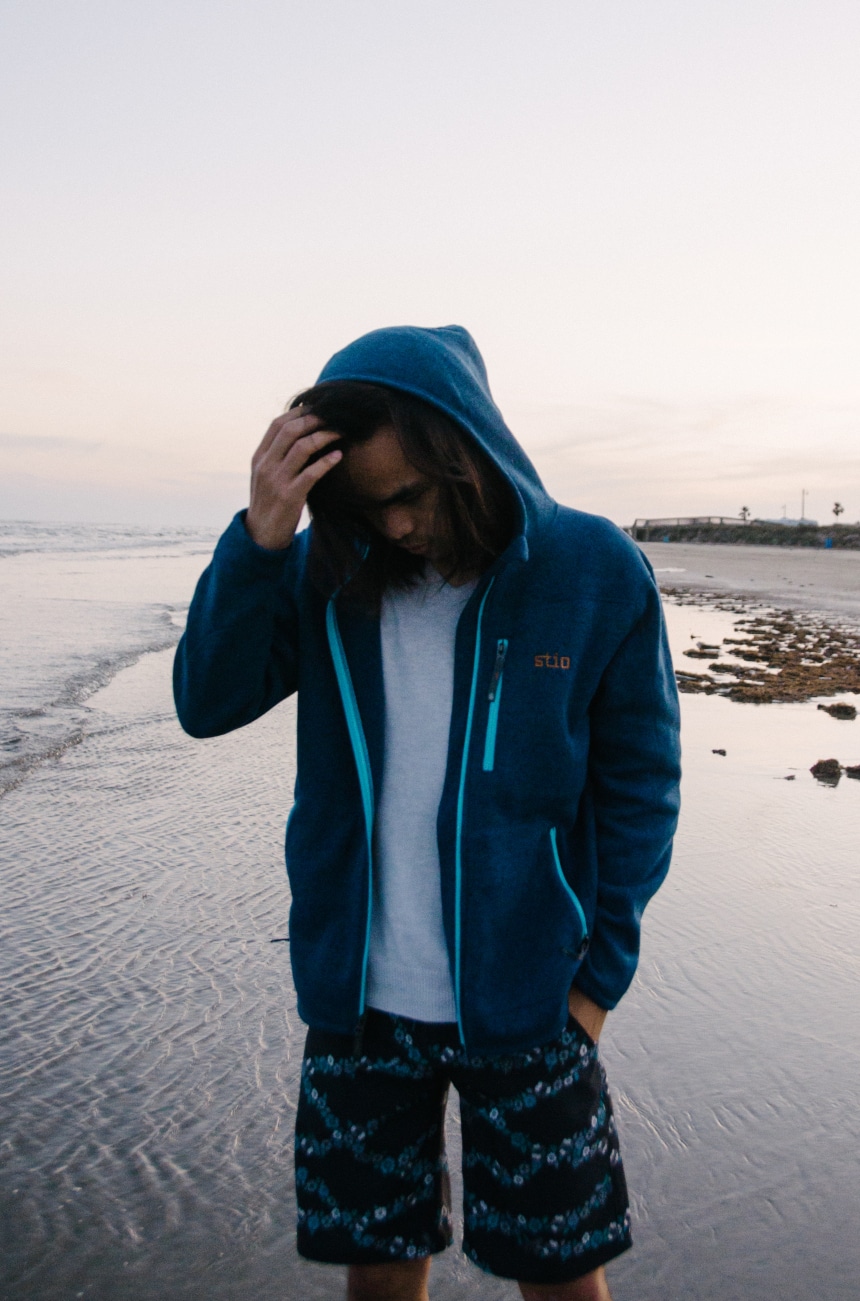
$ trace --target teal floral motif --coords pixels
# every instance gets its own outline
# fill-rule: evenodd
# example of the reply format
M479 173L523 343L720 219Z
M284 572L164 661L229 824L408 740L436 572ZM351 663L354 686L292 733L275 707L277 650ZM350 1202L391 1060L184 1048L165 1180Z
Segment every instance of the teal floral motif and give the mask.
M628 1244L630 1237L630 1213L628 1209L623 1215L615 1218L603 1228L584 1231L579 1239L566 1239L561 1236L570 1225L564 1222L556 1226L541 1222L529 1221L525 1227L529 1232L523 1232L524 1226L517 1225L517 1231L510 1235L526 1246L537 1259L565 1261L586 1256L590 1253L596 1253L613 1244ZM487 1211L485 1227L504 1232L508 1226L497 1213ZM464 1242L464 1250L471 1260L482 1269L489 1270L488 1266L474 1247Z
M328 1104L327 1096L314 1087L304 1091L307 1098L328 1132L328 1137L323 1139L303 1135L297 1137L297 1154L303 1158L324 1157L333 1150L349 1150L357 1160L373 1163L386 1174L407 1174L412 1178L423 1173L421 1166L416 1164L420 1148L419 1144L402 1149L395 1159L389 1156L376 1156L366 1145L379 1129L382 1119L370 1120L362 1125L341 1125L337 1117Z
M566 1137L558 1144L545 1145L533 1142L526 1133L506 1133L514 1148L529 1152L529 1160L513 1167L485 1153L473 1151L463 1155L464 1169L483 1165L496 1181L506 1186L523 1187L547 1166L558 1168L568 1164L574 1170L596 1157L606 1158L609 1154L609 1139L604 1134L608 1120L605 1104L601 1100L587 1129ZM610 1131L614 1134L614 1119Z
M324 1182L305 1178L301 1181L304 1193L314 1195L325 1210L310 1212L299 1208L298 1220L311 1234L335 1227L348 1230L356 1242L363 1241L371 1225L377 1226L395 1219L434 1195L432 1178L417 1191L402 1196L384 1205L376 1205L369 1211L360 1211L339 1207ZM379 1244L380 1238L375 1231L370 1241ZM391 1238L391 1243L395 1243L396 1235Z

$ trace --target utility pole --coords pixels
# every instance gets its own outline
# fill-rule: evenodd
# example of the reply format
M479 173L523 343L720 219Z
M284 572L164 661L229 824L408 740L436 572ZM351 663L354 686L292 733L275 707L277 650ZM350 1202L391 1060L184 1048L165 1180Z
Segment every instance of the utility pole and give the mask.
M805 521L805 499L808 494L806 489L804 488L801 493L801 522Z

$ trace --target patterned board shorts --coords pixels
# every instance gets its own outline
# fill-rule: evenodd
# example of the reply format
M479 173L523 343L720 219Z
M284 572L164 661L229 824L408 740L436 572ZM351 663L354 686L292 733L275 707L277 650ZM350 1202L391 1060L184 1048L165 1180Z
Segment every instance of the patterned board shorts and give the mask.
M444 1115L449 1083L459 1092L463 1145L464 1253L490 1274L526 1282L559 1283L585 1275L630 1247L630 1214L611 1102L596 1047L572 1017L558 1040L533 1050L494 1058L468 1057L459 1044L456 1026L424 1023L371 1010L358 1054L350 1037L310 1029L307 1037L296 1126L296 1171L299 1253L309 1259L336 1264L372 1264L423 1257L443 1250L452 1240L449 1187L444 1144Z

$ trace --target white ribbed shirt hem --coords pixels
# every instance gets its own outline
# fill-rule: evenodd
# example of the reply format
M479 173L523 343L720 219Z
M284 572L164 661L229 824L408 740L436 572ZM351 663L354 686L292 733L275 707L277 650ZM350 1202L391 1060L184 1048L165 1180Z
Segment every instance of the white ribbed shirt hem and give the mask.
M366 1000L368 1007L426 1022L455 1022L457 1018L453 990L450 980L440 982L438 971L424 973L412 966L405 966L386 959L378 972L369 971Z

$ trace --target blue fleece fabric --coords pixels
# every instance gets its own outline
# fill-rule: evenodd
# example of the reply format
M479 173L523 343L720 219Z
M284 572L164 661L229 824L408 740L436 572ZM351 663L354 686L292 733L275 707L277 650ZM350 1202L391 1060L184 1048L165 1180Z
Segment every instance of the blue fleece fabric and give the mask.
M397 327L368 334L331 358L319 380L365 380L417 395L449 414L493 458L516 494L521 531L479 582L458 623L449 755L437 825L445 928L462 1040L470 1052L489 1055L528 1049L561 1034L571 982L606 1009L614 1006L630 984L638 960L641 913L668 869L679 804L678 702L658 592L648 561L626 535L606 520L555 504L492 400L481 356L466 330L453 326L440 329ZM175 664L175 699L181 724L192 736L213 736L246 725L298 690L298 773L286 839L292 964L301 1018L317 1028L351 1034L363 1015L373 864L373 791L379 791L383 760L384 702L378 618L332 600L327 629L327 601L307 579L308 530L284 552L265 551L249 538L240 512L222 537L195 593ZM346 658L338 677L337 642ZM499 643L506 643L499 684Z

